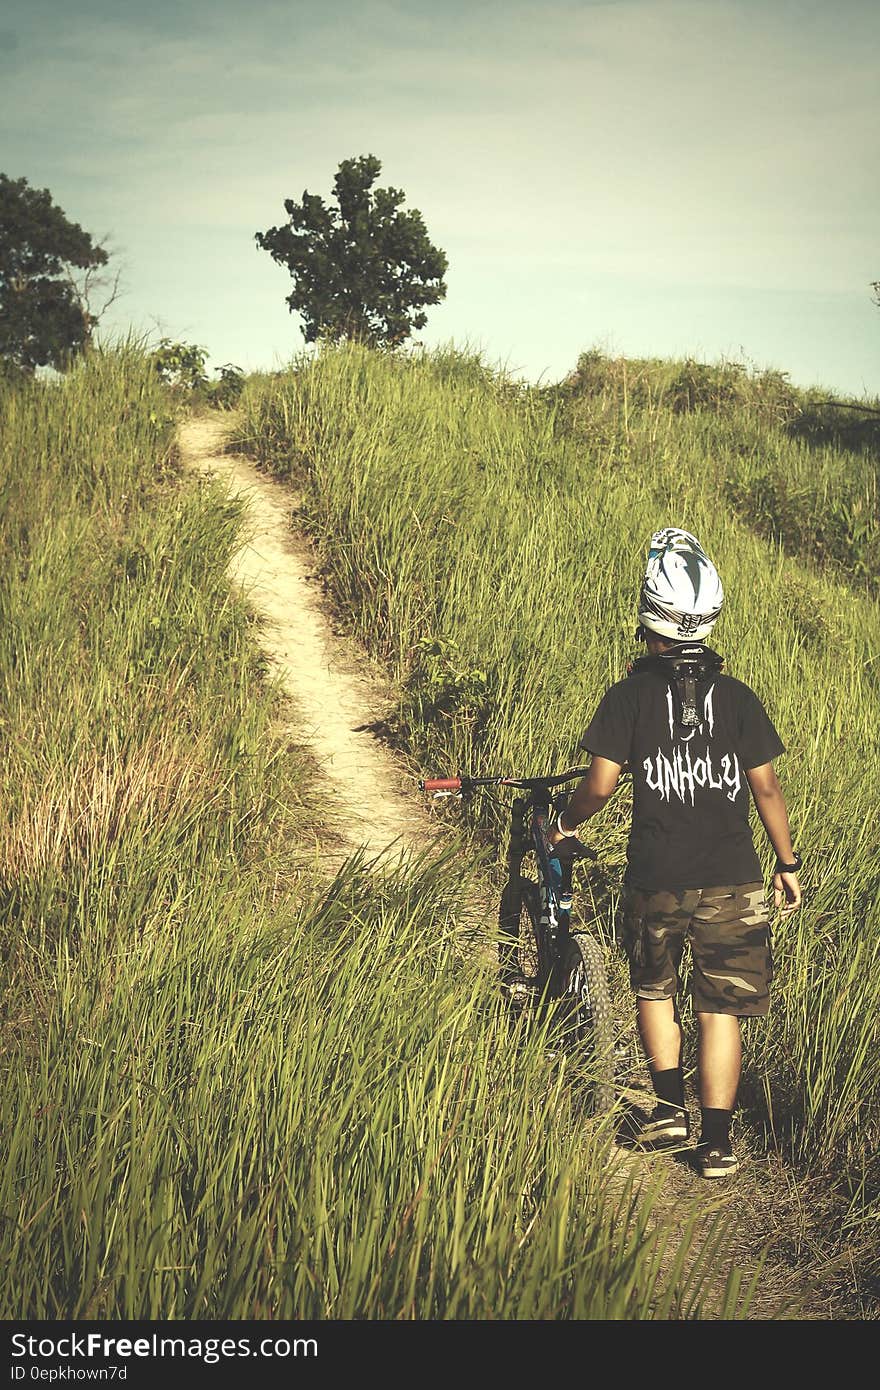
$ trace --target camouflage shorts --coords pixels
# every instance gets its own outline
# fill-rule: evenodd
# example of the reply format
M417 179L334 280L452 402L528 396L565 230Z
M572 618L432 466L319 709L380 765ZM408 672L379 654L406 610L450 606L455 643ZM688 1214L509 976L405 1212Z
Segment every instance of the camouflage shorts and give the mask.
M632 987L640 998L660 1000L673 997L679 992L681 961L685 941L690 941L692 960L692 994L696 1011L751 1016L766 1015L769 1005L769 985L773 977L770 926L762 883L670 891L645 891L629 887L625 892L622 910L622 940L629 960Z

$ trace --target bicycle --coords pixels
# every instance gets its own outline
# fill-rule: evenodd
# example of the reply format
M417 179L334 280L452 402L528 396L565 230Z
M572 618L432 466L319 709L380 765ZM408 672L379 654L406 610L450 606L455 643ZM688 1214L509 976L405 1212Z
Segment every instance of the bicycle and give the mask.
M550 848L546 833L552 817L567 805L567 798L553 791L585 775L586 767L574 767L557 776L528 778L506 776L427 778L419 781L419 789L441 796L457 794L466 799L477 791L493 787L510 787L527 793L512 800L507 857L507 878L499 908L499 971L501 982L511 1000L552 1009L561 1016L563 1037L567 1046L575 1046L584 1053L594 1078L593 1105L599 1113L609 1110L614 1100L614 1028L609 988L601 944L587 930L571 931L573 864L582 859L596 860L596 853L573 837L566 841L562 855ZM533 852L535 878L523 876L523 861Z

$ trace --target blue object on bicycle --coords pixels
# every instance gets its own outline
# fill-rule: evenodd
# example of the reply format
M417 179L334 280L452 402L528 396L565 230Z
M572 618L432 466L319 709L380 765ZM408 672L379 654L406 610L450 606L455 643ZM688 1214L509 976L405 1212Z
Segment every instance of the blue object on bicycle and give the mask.
M572 905L572 891L565 892L563 888L562 867L559 857L551 854L548 859L551 882L559 909L565 912L570 912Z

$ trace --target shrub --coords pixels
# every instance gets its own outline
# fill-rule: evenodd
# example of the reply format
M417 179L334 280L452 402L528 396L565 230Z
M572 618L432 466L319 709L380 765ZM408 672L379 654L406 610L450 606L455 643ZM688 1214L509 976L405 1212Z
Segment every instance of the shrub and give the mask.
M204 368L208 350L198 345L176 342L163 337L159 346L152 355L152 362L161 379L173 388L185 392L192 392L203 389L209 382Z

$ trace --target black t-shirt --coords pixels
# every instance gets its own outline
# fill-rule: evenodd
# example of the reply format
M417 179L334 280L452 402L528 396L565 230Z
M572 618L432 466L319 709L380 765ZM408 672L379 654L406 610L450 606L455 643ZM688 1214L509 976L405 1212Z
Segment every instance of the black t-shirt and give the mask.
M718 672L705 677L697 685L697 706L703 721L694 729L684 729L677 721L678 706L671 682L663 672L642 669L615 684L605 693L579 745L593 754L630 767L633 783L633 820L627 855L626 883L645 889L670 889L733 885L759 881L762 876L749 825L750 791L744 772L764 764L786 750L758 697L746 684Z

